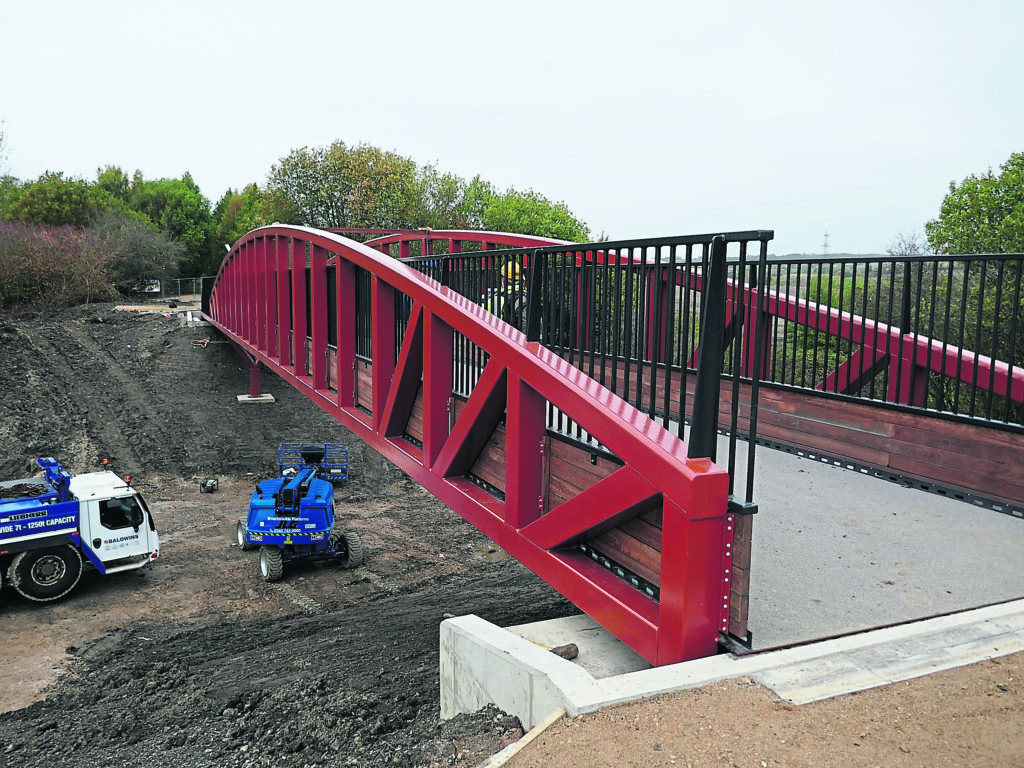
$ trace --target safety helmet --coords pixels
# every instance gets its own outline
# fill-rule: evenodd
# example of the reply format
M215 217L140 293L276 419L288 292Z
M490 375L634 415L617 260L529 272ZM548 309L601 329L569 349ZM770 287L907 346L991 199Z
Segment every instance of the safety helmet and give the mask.
M513 262L507 262L502 268L501 273L504 278L508 280L517 281L520 279L520 269L519 265Z

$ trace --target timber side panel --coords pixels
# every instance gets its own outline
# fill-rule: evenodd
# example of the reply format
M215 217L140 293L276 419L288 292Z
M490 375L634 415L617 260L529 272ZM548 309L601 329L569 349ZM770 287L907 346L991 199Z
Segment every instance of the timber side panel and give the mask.
M759 415L769 411L784 416L795 417L806 423L815 422L882 438L890 438L893 433L893 424L878 418L878 409L873 407L871 415L863 413L861 409L850 409L847 405L837 408L836 401L823 398L819 399L811 399L803 397L799 400L785 396L792 393L775 390L762 389L759 396Z
M1024 503L1024 436L982 426L869 405L762 387L759 414L758 436L866 465L926 483L1017 505Z
M603 456L564 441L551 439L549 445L547 473L549 477L547 492L545 496L545 509L551 509L590 487L597 482L620 468L621 464L614 462Z
M372 364L362 360L357 360L355 373L356 381L356 405L371 411L373 406L372 393Z
M421 382L418 388L416 396L412 406L408 422L405 427L405 434L417 441L423 443L423 386Z
M890 464L889 441L871 434L817 421L804 420L795 416L779 416L768 413L759 415L758 437L862 463L883 468ZM814 432L805 432L812 428Z
M597 536L589 542L595 549L652 584L660 587L661 552L626 534L620 529L613 529Z
M470 470L470 474L499 490L504 495L506 488L505 465L506 428L504 424L499 424L491 435Z
M934 464L915 460L902 456L895 456L891 468L895 474L913 479L936 475L941 468L947 471L958 482L943 481L938 484L955 492L961 491L965 494L975 493L963 487L987 484L983 492L978 494L986 498L1018 505L1022 502L1018 501L1024 496L1024 487L1020 484L1004 481L981 473L970 471L963 467L940 467Z
M649 523L654 527L658 529L663 529L663 509L659 506L658 508L646 511L637 516L639 518Z
M753 515L733 515L733 554L730 569L730 607L728 621L728 633L739 638L745 638L748 630L748 616L750 585L750 571L752 544Z
M662 539L662 509L660 505L654 510L650 510L622 523L616 528L603 533L595 537L588 542L597 551L656 586L660 586Z
M336 393L338 390L337 351L337 349L329 346L327 350L328 361L327 362L327 380L328 388Z
M631 536L639 541L644 545L659 553L661 552L662 540L662 532L661 528L655 526L638 516L638 517L622 524L620 528L623 533Z
M912 414L903 414L904 418L893 424L893 440L910 445L923 445L951 453L966 454L983 461L1001 465L1001 469L1016 482L1024 483L1024 462L1021 458L1021 453L1024 448L1024 436L992 430L981 430L971 425L917 417Z
M993 452L991 446L970 441L963 443L958 450L951 450L927 442L928 435L910 433L906 435L911 442L892 441L892 458L890 463L893 467L910 462L939 467L957 467L962 472L967 471L978 478L995 477L1006 483L1019 486L1024 484L1024 467L1018 462L1007 463L1004 459L1007 450L1003 446L997 457ZM921 437L925 441L915 441L914 437ZM964 455L971 457L969 461L964 461Z

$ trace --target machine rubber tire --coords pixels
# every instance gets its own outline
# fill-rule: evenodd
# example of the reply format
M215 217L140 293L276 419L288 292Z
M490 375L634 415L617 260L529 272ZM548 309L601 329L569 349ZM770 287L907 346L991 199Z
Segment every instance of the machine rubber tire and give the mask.
M346 547L346 553L341 562L343 568L355 568L362 564L364 560L364 555L360 539L357 533L353 531L349 531L344 533L344 539Z
M17 592L29 600L42 602L56 600L68 594L77 584L82 574L83 566L81 555L74 547L65 546L25 551L16 555L10 564L8 578Z
M283 557L280 549L276 547L269 547L265 546L260 548L259 565L261 574L265 581L270 582L278 581L283 576Z
M236 525L236 537L239 548L243 551L250 551L256 548L256 545L248 542L245 535L246 532L245 521L239 518Z

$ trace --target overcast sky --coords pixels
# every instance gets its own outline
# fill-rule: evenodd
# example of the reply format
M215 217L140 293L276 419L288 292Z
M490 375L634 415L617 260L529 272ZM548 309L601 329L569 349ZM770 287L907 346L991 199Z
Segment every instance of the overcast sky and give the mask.
M1 169L27 181L50 169L94 181L97 169L112 164L152 179L190 174L213 204L229 189L265 181L271 165L297 147L366 142L470 179L477 174L501 188L532 189L567 206L599 234L613 239L773 228L773 253L821 253L827 231L830 252L879 253L934 218L951 181L999 167L1013 152L1024 151L1024 8L1023 0L861 0L857 2L693 2L427 1L181 0L171 3L107 0L0 0L0 115L7 153Z

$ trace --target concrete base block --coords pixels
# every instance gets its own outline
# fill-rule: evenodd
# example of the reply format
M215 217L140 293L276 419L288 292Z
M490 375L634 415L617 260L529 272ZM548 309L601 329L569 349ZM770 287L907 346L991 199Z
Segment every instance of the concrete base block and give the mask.
M1024 650L1024 599L798 646L741 655L723 654L653 669L586 617L577 616L503 630L473 615L448 619L440 624L440 679L442 719L476 711L492 703L531 728L561 706L570 718L613 705L747 675L787 699L799 705ZM581 653L574 663L552 654L547 648L569 642L576 643ZM607 656L599 661L588 657L600 654Z
M440 624L440 699L442 720L459 714L475 712L491 703L518 717L527 729L542 721L553 711L562 706L571 717L580 713L573 699L587 699L594 680L585 670L516 635L495 626L476 616L470 615L446 620Z
M212 325L207 321L203 320L200 313L190 310L186 312L186 323L188 328L193 328Z
M262 394L257 396L243 395L238 395L236 400L240 403L272 403L276 402L274 396L271 394Z

